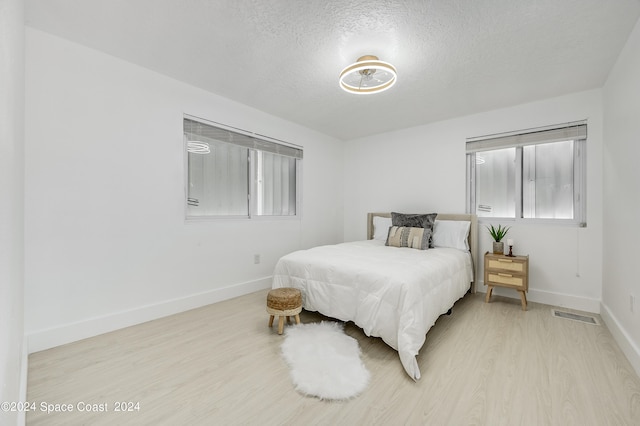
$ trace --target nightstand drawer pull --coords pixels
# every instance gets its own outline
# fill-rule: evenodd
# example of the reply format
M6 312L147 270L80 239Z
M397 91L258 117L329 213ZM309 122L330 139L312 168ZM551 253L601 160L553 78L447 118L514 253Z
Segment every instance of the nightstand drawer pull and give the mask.
M506 277L512 277L514 276L510 274L498 273L499 276Z
M510 259L505 259L499 258L501 259L496 259L500 262L510 263L513 261Z

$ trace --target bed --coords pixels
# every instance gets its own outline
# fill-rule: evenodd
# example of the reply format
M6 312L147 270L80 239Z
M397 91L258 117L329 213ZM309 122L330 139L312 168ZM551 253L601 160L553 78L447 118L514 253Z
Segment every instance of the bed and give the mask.
M416 381L421 377L416 358L426 339L426 334L440 315L448 312L458 300L468 292L475 292L474 267L477 261L477 221L475 215L459 214L434 214L433 242L437 247L424 250L406 247L390 247L385 245L392 231L389 227L392 213L369 213L367 220L367 240L318 247L297 251L282 257L277 263L274 271L272 288L291 287L302 290L304 308L343 321L352 321L369 336L379 337L399 353L400 360L407 374Z

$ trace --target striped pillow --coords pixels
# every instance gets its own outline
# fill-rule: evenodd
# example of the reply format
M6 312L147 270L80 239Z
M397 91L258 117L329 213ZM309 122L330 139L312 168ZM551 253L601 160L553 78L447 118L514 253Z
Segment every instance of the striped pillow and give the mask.
M385 246L414 248L421 250L427 250L429 247L429 241L433 230L426 228L408 227L390 226Z

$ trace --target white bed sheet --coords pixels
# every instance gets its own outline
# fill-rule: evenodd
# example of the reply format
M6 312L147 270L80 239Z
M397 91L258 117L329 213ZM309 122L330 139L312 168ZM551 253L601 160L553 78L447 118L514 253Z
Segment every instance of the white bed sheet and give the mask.
M364 330L367 335L381 337L388 345L397 350L405 371L416 381L421 377L416 357L426 338L426 334L440 315L448 311L458 299L464 296L473 280L471 253L449 248L436 248L422 251L408 248L385 247L384 241L368 240L318 247L294 252L281 258L275 267L272 288L293 287L302 290L304 308L344 321L352 321Z

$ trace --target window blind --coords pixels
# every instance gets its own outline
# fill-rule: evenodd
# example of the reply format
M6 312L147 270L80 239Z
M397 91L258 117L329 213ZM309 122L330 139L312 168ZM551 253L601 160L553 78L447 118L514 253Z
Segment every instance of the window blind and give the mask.
M267 136L246 134L239 131L234 131L212 124L205 123L184 117L184 131L189 141L200 141L204 138L235 145L295 158L303 158L303 150L299 148L281 143L276 142Z
M546 128L531 129L526 131L506 133L473 138L468 138L466 144L466 153L472 153L482 151L493 150L510 147L518 147L537 144L573 140L579 140L586 139L587 135L587 126L586 121L567 123L563 125L544 127Z

